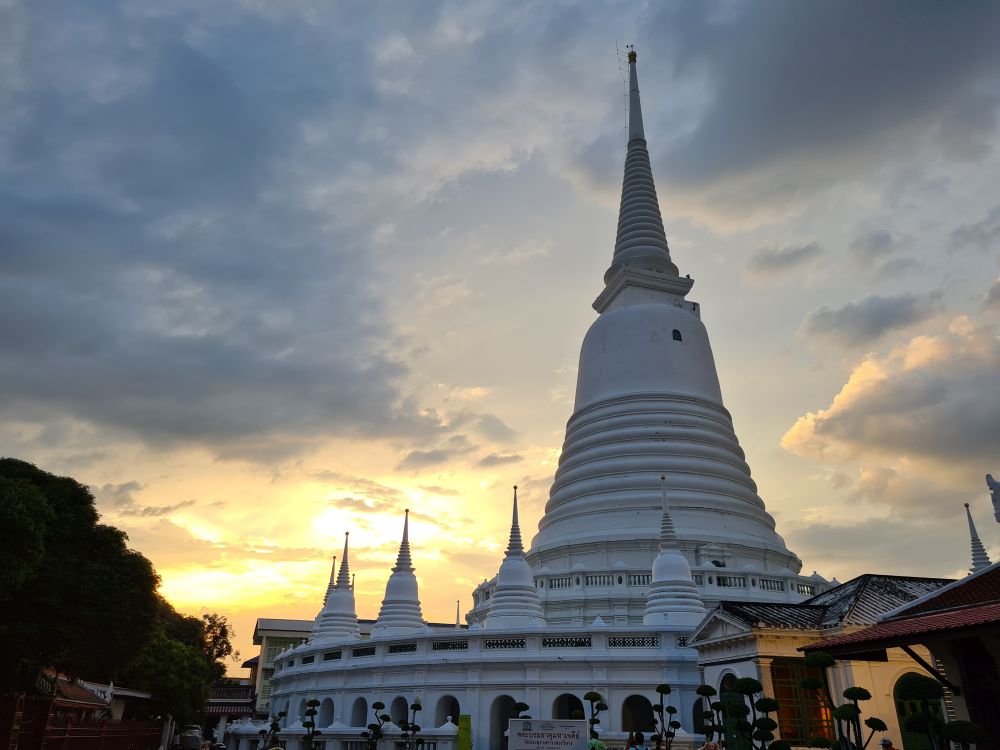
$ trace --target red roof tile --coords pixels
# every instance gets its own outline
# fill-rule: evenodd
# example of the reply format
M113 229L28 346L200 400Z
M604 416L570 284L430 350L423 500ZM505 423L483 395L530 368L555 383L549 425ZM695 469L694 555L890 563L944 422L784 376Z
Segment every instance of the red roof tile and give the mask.
M1000 601L982 605L912 616L902 616L896 619L888 620L866 629L849 634L832 637L807 646L802 650L828 650L845 646L862 646L875 649L915 642L918 636L985 625L1000 624Z

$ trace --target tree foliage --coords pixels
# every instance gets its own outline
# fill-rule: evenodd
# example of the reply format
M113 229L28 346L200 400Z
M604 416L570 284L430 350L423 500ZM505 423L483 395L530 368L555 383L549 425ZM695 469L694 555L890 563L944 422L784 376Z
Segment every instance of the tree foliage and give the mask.
M151 714L171 714L183 724L201 717L210 684L225 675L225 658L234 655L232 629L225 617L213 613L194 618L179 613L157 593L158 577L148 559L127 547L127 534L101 522L91 490L71 478L54 476L24 461L4 457L0 462L0 530L5 560L0 570L0 690L29 689L41 669L49 669L94 681L113 681L152 692Z
M134 658L154 631L158 577L146 557L126 547L127 536L119 529L100 523L93 496L89 489L71 478L54 476L18 459L0 458L0 523L5 551L12 550L11 565L1 566L0 610L5 613L0 626L0 688L11 689L32 684L39 670L46 668L95 680L111 680L122 666Z

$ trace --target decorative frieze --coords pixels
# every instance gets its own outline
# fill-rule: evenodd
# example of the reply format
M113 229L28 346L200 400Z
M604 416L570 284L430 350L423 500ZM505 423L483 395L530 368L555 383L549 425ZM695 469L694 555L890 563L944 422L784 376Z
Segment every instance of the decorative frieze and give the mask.
M463 650L468 650L469 644L468 640L459 640L437 641L432 643L432 650L435 651Z
M527 641L523 638L515 638L513 639L488 639L483 641L484 648L488 650L507 649L524 649Z
M660 647L660 640L659 636L653 635L644 635L642 636L615 636L609 637L608 642L609 648L639 648Z
M592 645L592 639L588 636L584 637L546 637L542 639L542 648L590 648Z

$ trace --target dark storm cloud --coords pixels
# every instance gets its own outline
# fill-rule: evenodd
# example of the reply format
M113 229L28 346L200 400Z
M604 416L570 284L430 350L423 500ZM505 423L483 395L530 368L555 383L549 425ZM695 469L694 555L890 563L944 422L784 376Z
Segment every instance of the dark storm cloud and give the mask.
M998 94L993 82L1000 59L1000 6L988 0L956 4L926 1L865 3L825 0L810 3L686 2L656 5L640 36L640 68L643 48L672 55L675 78L681 82L704 80L710 91L706 104L691 108L686 136L678 137L660 165L663 175L678 188L708 190L719 204L735 207L766 203L777 205L816 188L868 172L897 157L907 159L927 147L949 158L975 158L994 129Z
M890 331L902 329L924 320L935 314L939 308L938 295L916 295L908 293L891 297L871 295L835 309L823 306L808 313L800 329L804 335L847 346L867 345L876 341Z
M755 282L783 279L813 267L823 259L825 253L818 243L814 243L798 246L759 248L752 253L745 266L745 274Z
M333 59L322 91L308 61L288 54L267 71L255 57L282 43L280 31L251 16L232 23L242 45L222 35L205 52L188 40L207 30L166 14L153 19L98 3L51 15L36 7L17 57L19 68L2 74L23 79L15 90L13 114L2 131L0 210L0 348L0 409L8 415L41 422L58 414L133 433L150 442L202 441L223 457L284 458L307 447L312 436L333 435L432 437L439 429L403 392L406 367L393 353L396 342L371 285L376 272L347 212L361 197L348 189L337 201L315 199L313 175L291 161L304 147L300 124L322 111L357 115L370 94L340 84ZM365 55L357 42L321 40L300 24L301 44L338 52L344 58ZM343 151L313 155L335 175ZM76 24L88 34L50 33Z

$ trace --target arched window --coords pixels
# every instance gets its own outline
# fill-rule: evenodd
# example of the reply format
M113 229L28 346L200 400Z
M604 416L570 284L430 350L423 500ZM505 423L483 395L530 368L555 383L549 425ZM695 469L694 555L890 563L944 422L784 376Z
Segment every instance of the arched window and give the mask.
M307 701L303 698L299 703L297 717L296 717L298 721L304 721L306 718L305 714L307 709Z
M673 340L676 341L681 342L682 340L682 336L681 332L677 329L673 329L672 336Z
M451 717L451 722L457 724L459 720L460 708L458 700L454 697L450 695L445 695L438 700L435 712L435 727L440 727L448 721L448 717Z
M571 694L562 694L556 698L553 704L552 714L552 718L560 720L575 719L581 719L585 718L583 704L580 698Z
M490 740L489 747L494 750L507 750L507 738L506 733L508 729L509 721L514 716L516 701L512 697L505 695L497 698L493 701L490 713Z
M356 727L365 727L368 723L368 707L367 700L363 697L357 697L354 702L351 715L351 726Z
M646 697L638 695L632 695L625 700L622 707L622 731L629 731L650 732L655 731L656 727L652 705Z
M402 696L398 696L392 701L389 713L392 722L398 725L404 721L409 721L409 707L407 699Z
M334 704L331 698L327 698L322 701L316 721L316 727L328 727L333 723L334 715Z

